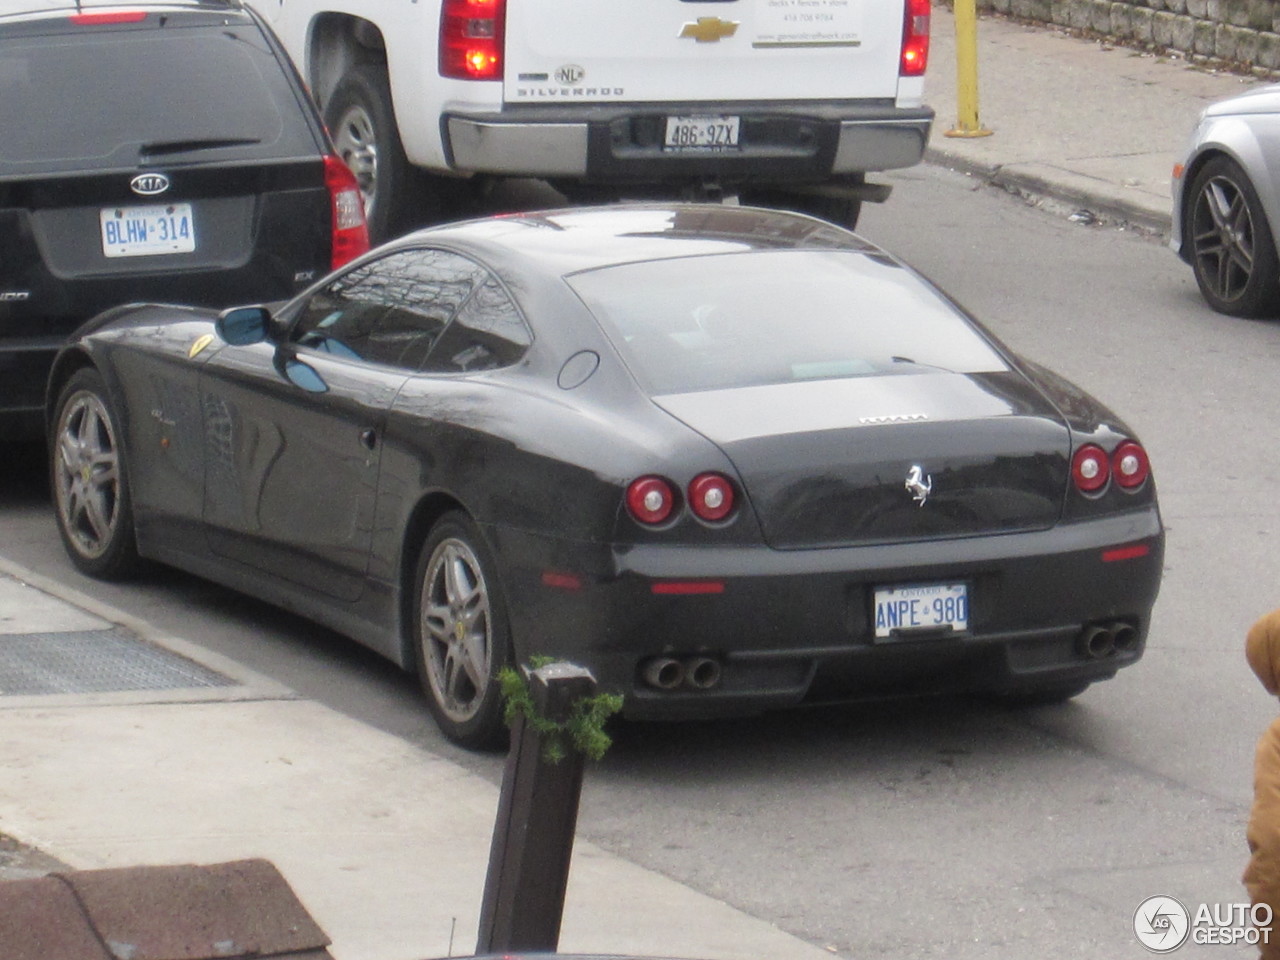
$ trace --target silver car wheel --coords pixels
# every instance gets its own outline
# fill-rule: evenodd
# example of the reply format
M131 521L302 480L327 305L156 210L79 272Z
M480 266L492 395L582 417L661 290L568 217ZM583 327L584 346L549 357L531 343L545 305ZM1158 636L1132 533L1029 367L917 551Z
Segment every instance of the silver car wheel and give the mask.
M76 393L64 406L55 435L54 479L56 503L61 525L76 550L87 559L100 558L112 545L119 524L122 501L119 455L114 429L110 416L100 399L90 391Z
M377 191L378 153L375 124L368 111L362 105L353 105L343 113L333 132L335 146L338 154L355 176L362 194L367 214L371 216Z
M1201 265L1201 277L1222 301L1234 301L1243 295L1254 272L1255 229L1248 200L1236 182L1224 176L1217 176L1206 181L1196 199L1192 228L1194 255Z
M430 693L443 714L456 723L466 723L479 712L492 678L492 628L489 594L480 562L472 548L462 539L448 538L436 545L425 570L420 613L422 658Z

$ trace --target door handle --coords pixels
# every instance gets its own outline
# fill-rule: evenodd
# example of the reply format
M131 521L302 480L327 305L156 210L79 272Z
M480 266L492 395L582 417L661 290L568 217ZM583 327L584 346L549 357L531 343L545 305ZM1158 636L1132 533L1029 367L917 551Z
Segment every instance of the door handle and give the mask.
M359 432L359 440L362 446L372 451L377 446L377 435L376 430L369 428L365 428Z

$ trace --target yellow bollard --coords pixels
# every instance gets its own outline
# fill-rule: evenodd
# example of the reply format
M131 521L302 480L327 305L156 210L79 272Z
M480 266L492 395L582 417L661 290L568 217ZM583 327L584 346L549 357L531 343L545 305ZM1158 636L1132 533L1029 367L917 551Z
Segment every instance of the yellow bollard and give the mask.
M954 0L954 12L956 39L957 92L957 105L958 117L956 127L944 133L949 137L979 137L992 135L993 131L982 127L978 118L977 20L976 11L976 0Z

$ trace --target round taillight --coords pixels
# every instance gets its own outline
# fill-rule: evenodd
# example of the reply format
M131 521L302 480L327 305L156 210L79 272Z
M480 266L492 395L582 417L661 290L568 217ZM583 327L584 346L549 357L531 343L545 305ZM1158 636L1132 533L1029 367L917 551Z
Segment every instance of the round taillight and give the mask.
M1123 488L1132 490L1142 485L1148 477L1150 470L1149 460L1143 447L1136 442L1126 440L1117 447L1112 456L1112 470L1119 485Z
M659 524L668 518L674 509L675 497L672 485L661 477L648 476L635 479L627 488L626 501L629 510L634 518L645 524Z
M733 485L727 477L714 473L703 473L694 478L688 488L688 503L695 515L704 520L713 522L723 520L732 512L736 499Z
M1110 469L1106 453L1098 446L1090 444L1080 448L1072 459L1072 476L1077 489L1085 493L1095 493L1107 485Z

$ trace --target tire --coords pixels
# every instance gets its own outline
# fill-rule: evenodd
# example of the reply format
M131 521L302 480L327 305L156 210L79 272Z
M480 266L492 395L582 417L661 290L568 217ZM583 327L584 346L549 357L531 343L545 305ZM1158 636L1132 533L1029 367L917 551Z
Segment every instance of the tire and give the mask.
M745 190L740 194L740 201L745 204L770 208L789 210L810 215L852 231L856 229L862 205L861 200L789 192L783 189L773 189Z
M86 574L102 580L122 580L137 573L139 562L120 422L111 405L101 374L90 367L74 373L60 394L49 444L51 482L58 528L65 547L74 565Z
M1016 708L1024 708L1055 705L1063 703L1081 694L1092 684L1088 681L1082 682L1052 684L999 694L995 698L999 703Z
M436 522L424 544L417 563L413 632L419 679L429 707L442 732L455 743L473 749L499 748L509 742L502 715L502 696L495 674L511 662L509 629L503 596L492 557L475 523L462 512L450 512Z
M1224 314L1241 317L1272 317L1280 314L1280 265L1268 220L1252 183L1238 164L1223 155L1209 160L1195 177L1191 189L1191 206L1186 232L1190 242L1194 274L1202 295L1213 309Z
M439 191L429 189L434 179L412 166L406 156L396 127L386 67L379 64L359 64L351 68L339 81L324 109L324 120L331 133L337 152L356 177L363 196L371 242L377 245L415 226L440 221L442 213Z

